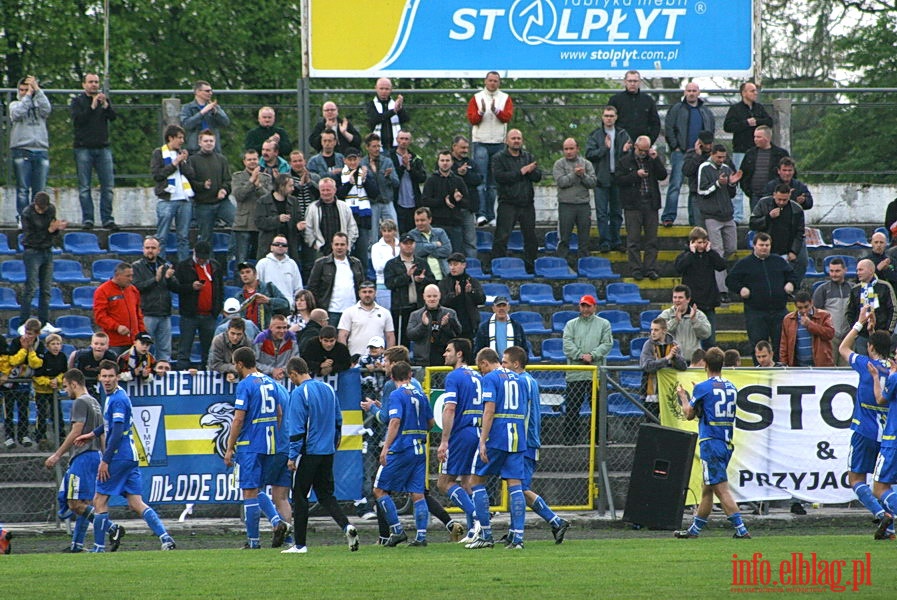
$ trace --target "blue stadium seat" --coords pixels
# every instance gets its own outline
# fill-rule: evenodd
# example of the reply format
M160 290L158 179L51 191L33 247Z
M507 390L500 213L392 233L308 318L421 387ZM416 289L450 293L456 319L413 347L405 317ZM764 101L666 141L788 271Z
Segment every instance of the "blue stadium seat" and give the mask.
M640 313L640 327L641 331L648 332L650 331L652 321L659 316L662 311L660 310L647 310Z
M563 352L563 338L548 338L543 341L541 347L542 358L549 361L562 363L566 363L566 358Z
M614 339L612 348L606 358L607 362L617 363L624 362L628 362L630 358L629 355L625 355L621 353L619 340Z
M191 348L191 352L189 358L191 363L197 364L201 362L201 345L199 340L195 340Z
M639 329L631 324L630 317L626 311L618 310L606 310L598 312L598 315L610 322L612 329L612 333L638 333Z
M649 304L650 301L641 297L639 288L636 284L626 283L613 283L606 286L607 303L636 305L641 304Z
M493 235L491 232L477 229L476 233L477 241L477 250L480 252L491 253L493 244Z
M65 252L75 255L99 255L105 252L100 248L97 236L91 232L71 232L65 234L63 238L63 247Z
M562 333L567 322L575 318L579 317L578 311L559 311L552 314L552 328L554 332Z
M628 389L640 390L642 385L643 375L642 371L619 371L619 384ZM635 355L631 354L632 358L635 360L637 359ZM640 340L645 338L636 338Z
M179 337L180 333L180 319L181 319L180 315L171 315L171 332L172 338Z
M75 307L87 310L93 310L93 296L98 286L80 286L73 289L72 296L72 303Z
M98 282L104 282L112 278L116 266L122 262L118 259L100 259L93 262L92 267L92 280Z
M220 254L226 254L228 253L231 240L231 234L220 232L213 233L212 243L213 253ZM375 281L375 277L371 279Z
M754 246L754 240L757 232L753 230L748 230L746 236L747 247L752 250Z
M523 303L538 306L557 306L562 304L562 301L555 299L553 289L550 285L539 283L528 283L520 286L520 301Z
M137 233L123 232L111 233L108 239L109 250L110 254L129 255L142 255L143 251L143 237Z
M510 314L511 319L521 324L526 334L547 334L551 333L551 329L545 327L541 313L529 311L517 311Z
M880 233L884 235L888 239L892 238L888 229L882 226L883 227L877 227L874 231L873 233Z
M583 257L578 260L578 272L580 276L589 279L618 279L622 276L613 272L610 260L605 258L597 257Z
M82 339L87 339L91 338L94 332L91 319L89 317L78 315L64 315L57 318L56 322L56 326L62 329L61 335L65 338Z
M643 416L642 411L628 400L622 393L616 392L608 395L607 402L607 411L609 415L618 416Z
M17 247L18 253L24 253L24 248L22 242L24 235L23 233L19 233L17 237ZM57 255L62 254L62 249L58 247L54 246L52 249L52 254Z
M494 313L482 311L479 312L480 318L480 324L482 324L488 321Z
M468 257L466 261L466 272L469 276L479 280L487 280L491 279L491 275L485 274L482 270L482 265L479 259L477 258Z
M482 286L487 299L485 305L491 305L495 297L500 296L505 296L508 298L511 305L515 305L519 304L519 300L514 299L511 295L510 289L506 284L500 283L487 283Z
M826 276L825 272L818 271L816 267L816 260L812 257L808 257L807 268L805 275L806 278L822 278Z
M578 306L581 298L585 295L591 295L597 300L599 304L604 304L604 301L598 300L598 294L594 285L590 283L569 283L564 285L562 289L563 295L563 303L572 304Z
M0 279L10 283L24 283L26 280L26 274L24 261L16 259L0 262Z
M831 255L824 258L823 265L826 278L829 272L829 265L832 260L837 257L842 259L845 263L846 275L847 278L853 278L857 276L856 270L858 261L855 257L847 255Z
M8 335L11 337L19 337L18 329L22 322L21 317L16 316L9 319L9 328Z
M53 310L64 310L72 308L72 305L65 302L63 297L61 288L55 287L51 287L51 294L49 307ZM39 306L39 289L36 289L32 299L31 306L35 308Z
M0 232L0 255L13 255L17 254L17 250L10 247L8 238L6 233Z
M524 252L524 241L522 231L514 229L516 230L511 231L507 244L507 248L509 251L520 252Z
M16 297L16 294L14 289L6 287L0 287L0 309L11 310L20 310L20 305Z
M543 370L538 370L531 373L538 383L541 391L543 394L547 392L555 393L565 391L567 387L564 372L553 370L549 371Z
M492 260L491 269L494 277L510 280L531 280L535 278L534 274L527 273L523 259L511 257L500 257Z
M833 230L832 235L834 247L871 247L864 230L858 227L841 227Z
M238 296L236 295L241 292L242 288L237 286L224 285L224 297L225 299Z
M556 252L559 244L559 235L558 231L554 230L546 233L544 241L544 250L547 252ZM569 244L569 252L577 252L579 248L578 241L578 235L575 233L571 233Z
M58 283L87 283L91 280L83 274L82 266L80 262L75 260L61 259L55 259L53 262L54 273L53 274L53 280Z
M648 338L646 337L638 337L640 338L635 338L630 341L630 355L633 360L639 360L642 352L643 347Z
M74 345L70 344L63 344L62 347L61 352L64 356L69 357L76 349Z
M536 275L547 279L556 280L561 280L576 279L579 275L571 269L564 258L556 257L538 257L535 262L535 271Z

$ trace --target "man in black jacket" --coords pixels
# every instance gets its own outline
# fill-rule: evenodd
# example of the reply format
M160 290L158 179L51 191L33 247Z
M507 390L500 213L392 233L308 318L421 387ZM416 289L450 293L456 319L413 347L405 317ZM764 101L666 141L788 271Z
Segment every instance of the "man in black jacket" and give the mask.
M176 266L174 276L177 280L179 297L179 310L181 315L178 365L180 370L190 368L190 356L195 335L198 330L201 349L201 366L207 365L209 352L214 334L217 317L222 311L224 299L223 284L224 275L218 263L211 259L212 249L209 242L201 240L194 247L192 257L182 261Z
M667 177L667 172L662 160L655 149L651 147L651 140L645 135L636 139L633 153L624 156L617 167L615 179L620 189L620 195L627 231L627 252L632 277L640 281L645 275L654 281L660 276L656 270L658 211L661 207L659 183Z
M455 174L452 169L453 161L451 151L440 151L437 160L437 170L429 176L424 184L421 199L421 205L431 208L433 225L445 229L453 249L460 251L464 246L464 233L463 229L465 214L470 214L471 202L467 186L463 178Z
M507 242L514 227L518 222L524 238L524 259L527 271L532 273L538 249L534 201L534 184L541 180L542 174L533 155L523 149L523 136L519 129L511 129L507 135L507 148L495 154L492 159L492 168L498 187L498 207L491 259L507 256Z
M338 231L331 240L332 253L317 260L314 265L306 288L314 294L318 306L328 311L330 323L336 328L343 311L358 302L358 292L364 277L364 271L361 263L357 258L348 255L349 246L348 235Z
M769 181L775 179L777 175L777 169L781 159L788 156L788 151L772 144L772 130L766 126L758 126L754 132L754 140L755 146L746 152L740 168L742 172L741 188L749 198L751 212L763 195Z
M396 148L391 148L387 144L385 138L382 142L385 149L390 148L390 152L389 156L394 164L399 181L396 191L395 205L397 214L399 232L404 233L414 228L414 211L419 206L421 194L420 186L425 182L427 175L422 159L410 150L412 136L410 132L402 130L398 133Z
M387 288L391 290L391 311L398 345L407 345L406 331L409 317L413 311L423 306L423 291L427 285L436 283L436 279L425 258L417 258L414 253L415 245L415 238L406 233L400 237L400 254L387 262L384 267L384 282Z
M740 87L741 101L731 106L726 115L724 122L723 130L732 134L732 159L736 169L740 169L746 152L753 146L754 135L755 129L759 126L773 126L773 120L762 105L756 101L759 91L757 86L752 82L743 82ZM743 200L740 190L733 199L733 204L735 208L734 217L737 222L743 222Z
M675 269L682 278L682 284L688 286L691 290L693 300L698 309L705 313L711 325L711 336L701 342L705 349L715 346L715 310L721 303L720 293L715 277L717 272L725 273L727 265L725 260L716 250L711 247L707 231L700 227L694 227L689 234L689 247L678 256L675 261Z
M780 255L792 264L796 279L795 284L798 288L806 272L808 259L805 238L805 227L803 211L798 204L790 199L790 188L785 184L780 184L771 197L767 196L759 200L754 209L750 218L750 229L754 231L766 231L772 238L772 252Z
M178 283L174 276L175 270L173 265L165 260L159 258L161 250L161 241L154 236L147 236L143 243L143 257L132 263L133 271L133 284L140 293L141 308L143 312L146 329L154 341L153 354L157 360L171 361L171 325L172 303L171 294L178 291Z
M648 137L651 145L655 142L661 130L661 125L656 103L653 97L640 91L641 78L639 71L631 70L624 75L624 89L610 98L609 104L617 108L618 116L618 123L621 128L628 132L632 140L643 135Z
M705 222L698 206L698 200L697 188L698 184L697 175L700 165L709 158L714 142L714 136L712 132L704 130L698 134L698 139L693 147L688 149L685 153L682 162L682 173L688 182L689 192L688 206L689 212L689 225L703 227Z
M460 251L448 256L449 273L438 283L443 305L454 310L461 325L461 336L472 341L479 325L480 317L478 307L486 301L486 297L480 282L466 274L466 257Z

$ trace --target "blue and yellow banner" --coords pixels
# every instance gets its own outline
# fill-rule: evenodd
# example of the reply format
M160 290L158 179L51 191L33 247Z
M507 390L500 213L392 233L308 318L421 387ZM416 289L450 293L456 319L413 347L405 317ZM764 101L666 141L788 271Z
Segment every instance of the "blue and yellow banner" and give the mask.
M744 76L751 73L753 45L753 0L319 0L309 0L309 75L313 77L482 77L490 69L511 77L615 77L632 68L647 76Z
M223 459L233 417L234 385L227 382L218 373L200 372L193 375L187 372L171 372L167 376L144 383L130 382L125 385L133 405L134 424L133 431L139 454L144 487L143 498L149 504L217 503L240 502L242 498L240 491L234 485L233 469L226 468ZM360 374L356 368L325 379L336 390L343 416L342 442L334 462L335 493L339 500L353 500L361 497L362 477L361 433L363 416L358 403L361 396Z

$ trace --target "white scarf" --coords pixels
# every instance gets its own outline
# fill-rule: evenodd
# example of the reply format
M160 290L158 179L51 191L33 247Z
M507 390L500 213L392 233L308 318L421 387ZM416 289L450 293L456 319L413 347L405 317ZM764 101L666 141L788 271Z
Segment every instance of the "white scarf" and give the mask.
M393 146L397 146L397 137L400 131L400 123L398 115L394 114L390 120L392 131ZM384 114L384 107L382 102L376 95L372 103L379 114ZM390 98L385 108L386 111L393 110L395 109L395 101L391 98ZM381 125L379 122L372 132L382 136L381 131Z
M179 167L175 172L167 178L167 186L164 190L173 196L172 200L184 198L188 200L195 195L188 180L181 173ZM161 150L164 164L171 165L179 152L169 149L168 145L162 145ZM181 190L183 195L176 194L177 190Z

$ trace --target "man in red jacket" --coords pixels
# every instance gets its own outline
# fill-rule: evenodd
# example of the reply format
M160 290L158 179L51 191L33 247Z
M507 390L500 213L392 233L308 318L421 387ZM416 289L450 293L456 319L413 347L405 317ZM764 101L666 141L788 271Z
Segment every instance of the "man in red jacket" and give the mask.
M116 266L112 278L99 286L94 294L94 321L109 337L110 350L117 356L132 346L138 333L146 330L142 311L140 305L140 292L132 285L133 267L124 261Z
M789 313L783 318L779 354L780 362L786 366L804 366L827 367L834 366L831 343L835 333L830 312L812 306L812 298L808 292L801 290L795 294L795 311Z

